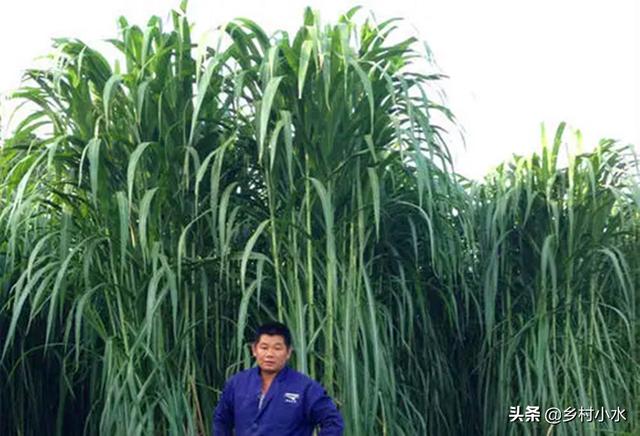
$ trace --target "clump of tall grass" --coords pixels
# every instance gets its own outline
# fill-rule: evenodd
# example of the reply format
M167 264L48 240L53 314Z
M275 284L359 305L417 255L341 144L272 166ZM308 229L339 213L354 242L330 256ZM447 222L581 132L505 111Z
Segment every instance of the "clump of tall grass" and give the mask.
M640 281L640 236L637 175L640 168L632 148L604 139L592 153L571 156L567 168L558 168L558 157L565 127L561 124L552 143L543 142L542 153L526 158L516 158L510 165L502 165L472 193L476 200L475 219L479 251L483 253L479 267L482 340L479 357L480 393L485 433L490 434L540 434L545 424L505 425L503 419L510 406L539 406L543 412L548 407L616 410L617 406L626 409L630 420L636 422L640 395L640 344L638 334L638 285ZM554 434L598 434L632 429L633 422L614 423L610 418L598 423L578 419L555 428Z
M447 340L437 331L455 327L455 299L441 290L440 277L446 277L457 245L434 236L453 233L445 192L458 189L451 182L446 147L429 118L431 111L449 112L429 99L431 83L440 78L406 71L414 56L413 40L387 43L394 22L355 24L352 10L335 25L325 26L308 10L300 31L290 39L285 33L271 38L252 21L240 19L225 25L229 46L194 59L188 22L181 12L173 13L173 28L167 32L155 17L143 29L120 20L121 38L112 41L126 60L115 70L100 53L74 39L58 39L52 69L27 71L29 82L14 95L38 107L18 125L2 153L2 224L7 265L2 300L3 428L31 435L56 422L55 433L81 432L114 434L205 433L218 390L228 372L248 363L245 330L265 318L285 319L295 330L295 366L322 380L342 407L350 434L418 434L439 427L455 428L454 376L447 367ZM432 319L428 301L437 301L450 310L442 321ZM424 361L441 362L438 369L424 366Z

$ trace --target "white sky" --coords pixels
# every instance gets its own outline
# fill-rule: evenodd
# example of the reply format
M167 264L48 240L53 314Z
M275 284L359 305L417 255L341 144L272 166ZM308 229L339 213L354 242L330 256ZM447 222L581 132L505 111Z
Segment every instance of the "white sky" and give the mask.
M320 10L325 23L333 21L355 3L374 12L380 21L393 17L403 17L407 20L403 27L428 43L441 70L451 78L443 84L448 97L448 104L456 114L465 133L467 147L464 151L455 136L451 139L457 170L467 177L480 178L490 168L513 154L527 154L540 147L540 123L545 122L549 136L561 120L582 131L585 148L589 149L603 136L640 145L640 7L635 0L540 0L534 1L474 0L362 0L357 3L329 1L190 0L188 15L197 35L230 19L241 16L253 19L269 32L282 29L294 32L301 23L304 5ZM0 7L0 46L2 57L0 72L0 94L18 86L21 71L36 57L49 51L51 37L77 37L89 43L117 36L117 17L124 14L131 23L144 24L151 14L167 17L168 11L179 4L179 0L59 0L55 1L31 0L4 1Z

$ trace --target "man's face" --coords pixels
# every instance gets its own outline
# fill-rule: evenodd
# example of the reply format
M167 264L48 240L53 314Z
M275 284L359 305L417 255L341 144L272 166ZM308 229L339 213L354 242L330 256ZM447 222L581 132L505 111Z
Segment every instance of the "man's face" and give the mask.
M281 335L272 335L262 334L257 342L252 345L253 354L261 371L269 373L277 373L284 367L291 355L291 349L286 346L284 339Z

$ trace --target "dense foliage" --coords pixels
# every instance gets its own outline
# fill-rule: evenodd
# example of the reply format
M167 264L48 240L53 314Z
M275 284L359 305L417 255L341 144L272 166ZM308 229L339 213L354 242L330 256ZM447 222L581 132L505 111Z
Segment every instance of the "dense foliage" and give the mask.
M241 18L225 25L219 47L194 47L184 11L174 12L170 30L155 16L143 29L120 19L121 37L110 42L121 52L122 65L111 66L102 54L75 39L57 39L51 68L27 71L25 84L14 96L31 108L7 139L0 154L0 210L2 286L0 290L0 434L208 434L212 410L226 376L251 364L247 341L252 327L271 318L287 322L294 334L293 366L322 381L344 413L347 435L498 434L539 434L549 428L545 423L508 424L510 405L626 407L627 422L571 423L550 428L556 435L636 430L640 381L637 303L640 278L640 194L637 163L631 149L604 140L593 153L572 157L566 169L557 166L564 125L541 153L501 167L478 184L455 175L438 120L453 126L453 115L436 101L439 74L415 72L421 56L413 39L393 42L395 21L355 23L354 8L333 25L322 26L317 16L307 10L302 28L292 37L282 31L270 36L254 22Z

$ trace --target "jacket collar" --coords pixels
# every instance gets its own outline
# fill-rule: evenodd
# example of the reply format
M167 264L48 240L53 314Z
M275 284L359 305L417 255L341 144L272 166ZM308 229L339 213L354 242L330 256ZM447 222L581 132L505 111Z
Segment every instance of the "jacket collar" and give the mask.
M274 378L267 392L262 404L262 408L258 412L258 417L260 417L264 412L273 398L278 395L280 389L280 385L282 381L286 379L287 374L289 373L290 369L286 364L278 373ZM257 365L252 370L252 374L259 393L260 391L262 382L260 373L260 369Z

